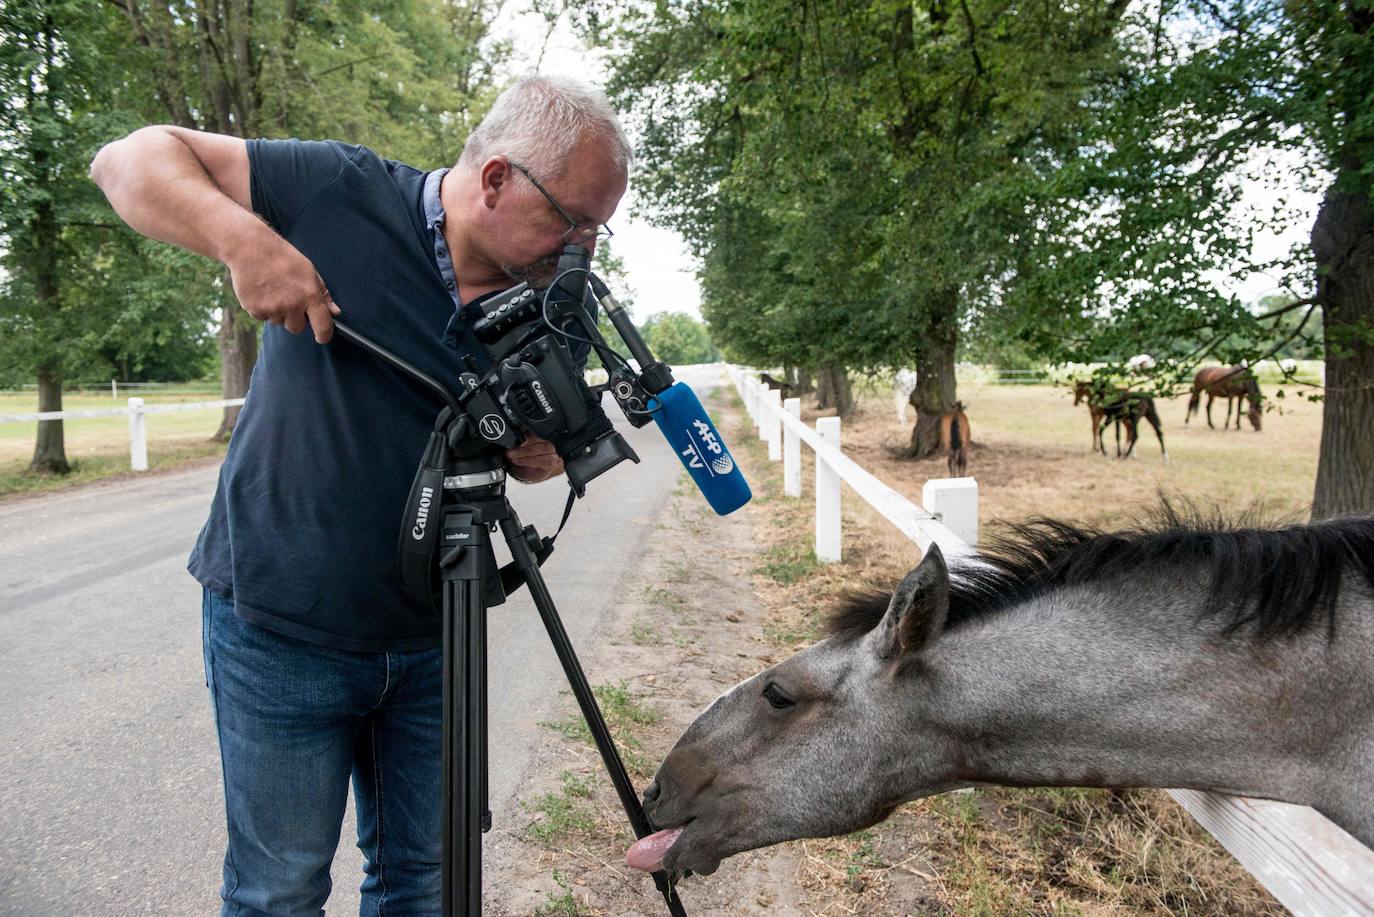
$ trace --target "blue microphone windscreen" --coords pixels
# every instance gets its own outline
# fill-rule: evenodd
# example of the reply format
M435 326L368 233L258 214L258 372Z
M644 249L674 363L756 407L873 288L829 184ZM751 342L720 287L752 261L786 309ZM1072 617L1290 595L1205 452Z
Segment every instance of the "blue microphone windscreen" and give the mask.
M654 397L650 404L654 419L668 441L715 512L725 516L751 500L752 494L748 484L695 393L686 384L678 382Z

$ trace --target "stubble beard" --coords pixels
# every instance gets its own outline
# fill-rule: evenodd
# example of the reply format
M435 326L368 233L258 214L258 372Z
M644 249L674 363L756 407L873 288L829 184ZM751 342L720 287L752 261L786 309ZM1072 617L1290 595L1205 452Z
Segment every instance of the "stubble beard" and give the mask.
M525 265L502 264L501 268L508 277L517 282L527 282L533 287L548 287L555 278L559 254L551 254Z

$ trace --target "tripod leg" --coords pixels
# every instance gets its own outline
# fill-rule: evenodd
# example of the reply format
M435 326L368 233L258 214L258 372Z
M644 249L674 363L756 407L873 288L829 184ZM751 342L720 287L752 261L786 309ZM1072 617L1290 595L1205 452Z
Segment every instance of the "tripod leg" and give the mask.
M482 813L485 806L485 718L483 709L485 677L485 616L481 582L459 580L444 583L443 758L444 795L442 853L442 904L444 917L475 917L482 912Z
M533 552L513 508L500 524L513 558L524 576L530 593L599 751L604 764L637 837L642 838L654 833L615 745L614 741L556 609ZM663 895L671 914L686 917L680 900L664 872L654 873L655 884Z
M483 586L482 582L464 582L469 594L469 604L466 652L469 656L466 689L467 710L465 720L469 727L470 740L466 744L466 787L467 885L468 917L478 917L482 911L482 839L484 816L486 812L486 791L487 777L485 770L487 744L485 699L486 669L486 609L483 600Z

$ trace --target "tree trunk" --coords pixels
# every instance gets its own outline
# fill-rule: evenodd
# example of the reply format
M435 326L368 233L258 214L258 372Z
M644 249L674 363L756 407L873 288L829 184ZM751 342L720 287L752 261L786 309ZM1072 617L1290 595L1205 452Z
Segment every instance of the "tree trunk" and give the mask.
M1374 210L1356 171L1343 168L1320 210L1312 232L1312 247L1317 266L1317 297L1322 306L1326 369L1322 435L1312 511L1313 520L1345 514L1374 512Z
M842 418L851 417L855 405L851 386L846 369L842 366L830 366L827 371L830 381L831 404L836 410L838 416Z
M71 469L65 454L64 429L62 420L39 421L35 450L28 470L62 474L68 474ZM43 412L62 410L62 378L60 370L48 365L39 366L37 374L38 390L38 411Z
M906 453L907 457L920 459L936 454L940 448L939 421L942 414L953 409L956 401L955 354L957 339L957 324L956 319L957 291L949 290L940 295L931 303L924 343L916 361L917 384L908 401L917 411L916 421Z
M830 408L833 403L833 380L828 367L822 366L817 369L817 382L815 390L817 398L816 410L824 410Z
M25 266L31 271L38 308L56 320L63 306L58 283L59 275L57 249L59 234L57 218L52 202L49 198L36 206L31 226L33 248ZM39 421L35 447L29 469L66 475L71 469L65 453L63 420ZM37 376L40 412L62 411L62 373L60 359L49 350L48 355L38 363ZM47 154L34 153L34 161L43 180L42 185L48 185Z
M815 390L812 380L811 372L808 367L795 366L790 369L789 382L793 387L794 394L799 395L809 393Z
M232 302L224 307L224 315L218 335L218 343L221 360L222 378L222 397L227 400L241 398L246 395L257 356L257 327L250 317ZM213 439L217 441L227 441L231 435L240 411L240 407L225 407L221 424Z

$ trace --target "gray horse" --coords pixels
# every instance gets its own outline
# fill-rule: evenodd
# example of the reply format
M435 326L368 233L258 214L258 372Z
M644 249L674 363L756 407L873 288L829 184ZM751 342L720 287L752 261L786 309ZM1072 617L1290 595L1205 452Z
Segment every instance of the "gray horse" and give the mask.
M1185 519L1166 506L1161 524L1149 531L1105 534L1046 519L1020 526L993 548L948 567L935 547L892 593L855 597L831 619L829 638L743 682L714 702L683 734L645 793L646 811L659 832L634 844L627 858L632 866L709 873L728 855L792 839L842 834L880 822L904 801L976 784L1191 788L1281 800L1315 807L1363 842L1374 847L1374 517L1278 529L1228 528L1213 520Z

